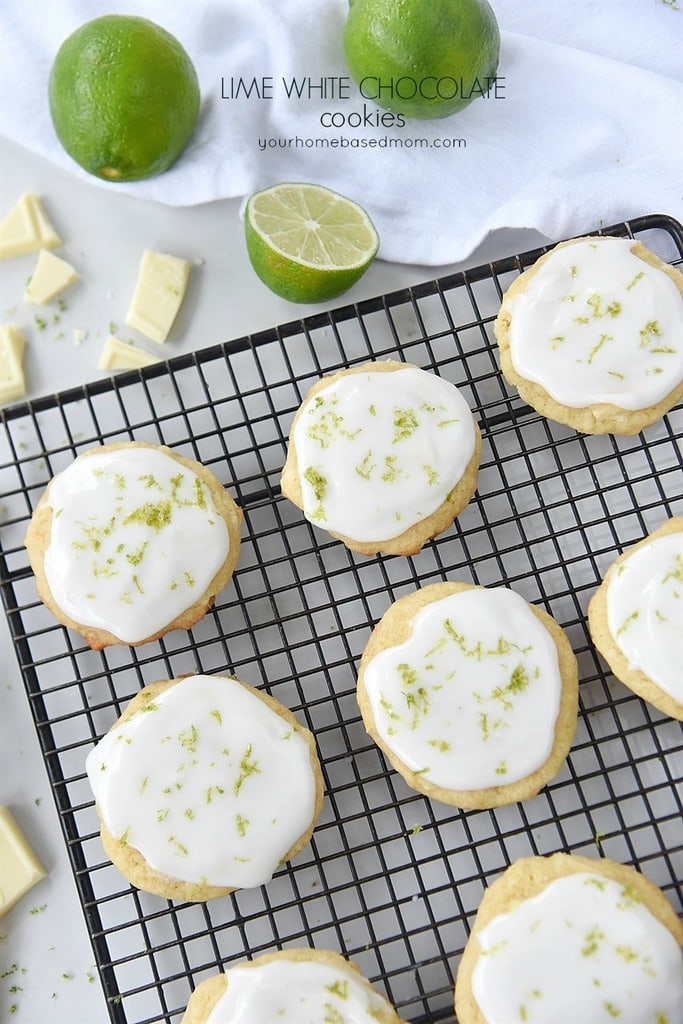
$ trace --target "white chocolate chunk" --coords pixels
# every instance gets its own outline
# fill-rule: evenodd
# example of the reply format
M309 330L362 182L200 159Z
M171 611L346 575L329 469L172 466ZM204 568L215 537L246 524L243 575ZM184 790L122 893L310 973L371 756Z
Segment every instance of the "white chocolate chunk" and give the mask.
M151 250L145 250L142 256L135 291L126 318L126 324L138 330L152 340L161 343L166 340L180 307L186 290L191 265L187 260Z
M0 807L0 918L13 906L38 882L46 876L46 872L7 807Z
M0 403L12 401L22 397L26 394L26 389L23 368L23 356L25 345L25 338L20 329L14 325L0 325Z
M24 302L41 305L50 301L78 279L78 275L74 268L65 260L44 249L41 249L33 272L24 294Z
M61 240L47 217L41 198L33 193L25 193L18 201L0 224L0 259L10 258L37 251L44 248L53 248L61 244Z
M159 359L130 344L121 341L113 336L109 336L104 346L98 362L98 370L110 370L139 368L157 363Z

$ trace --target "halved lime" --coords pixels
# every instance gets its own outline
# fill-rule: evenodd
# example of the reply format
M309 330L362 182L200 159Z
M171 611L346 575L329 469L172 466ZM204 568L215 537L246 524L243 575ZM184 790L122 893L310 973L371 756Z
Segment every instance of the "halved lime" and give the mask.
M248 199L245 210L245 227L247 250L253 268L264 283L278 295L295 302L318 302L335 298L353 285L367 269L378 251L379 237L367 213L355 202L323 186L307 183L288 182L275 185L255 193Z

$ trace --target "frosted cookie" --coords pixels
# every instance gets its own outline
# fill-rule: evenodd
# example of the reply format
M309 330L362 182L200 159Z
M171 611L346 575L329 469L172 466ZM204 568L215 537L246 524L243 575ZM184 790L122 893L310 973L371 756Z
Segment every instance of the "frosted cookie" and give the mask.
M597 860L560 853L547 857L531 857L516 862L486 890L458 970L455 988L455 1008L459 1024L510 1024L514 1022L569 1024L618 1020L619 1024L677 1024L683 1005L683 926L661 890L635 870L606 859Z
M505 294L494 326L504 376L527 403L544 416L586 433L634 434L658 420L683 397L683 275L638 243L623 238L595 237L560 243L514 281Z
M191 996L181 1024L271 1024L276 1021L287 1024L404 1024L386 999L374 990L355 965L335 952L301 948L266 954L252 961L241 963L201 983Z
M565 634L552 617L507 588L484 588L456 582L432 584L397 600L389 609L372 632L360 662L357 693L365 728L410 787L434 799L463 808L490 808L533 797L558 771L567 756L576 728L578 693L577 662Z
M388 361L361 365L320 379L313 387L297 412L291 428L287 458L281 478L282 493L304 512L305 517L359 554L417 554L427 540L444 531L469 502L476 488L481 442L480 434L469 407L456 387L444 379L410 364Z
M199 675L155 683L143 689L86 758L86 771L96 802L105 852L125 877L138 888L170 899L205 901L238 889L266 884L280 864L294 857L308 842L322 805L322 777L313 737L284 706L270 696L230 677Z
M594 644L606 660L615 676L639 696L669 716L683 721L683 517L674 517L652 534L628 549L611 565L588 607L589 628Z
M116 643L136 645L152 640L175 628L188 629L204 615L230 579L239 557L242 512L214 474L199 463L186 459L167 448L136 442L107 445L86 452L51 480L32 517L25 542L41 599L60 622L78 632L95 651Z

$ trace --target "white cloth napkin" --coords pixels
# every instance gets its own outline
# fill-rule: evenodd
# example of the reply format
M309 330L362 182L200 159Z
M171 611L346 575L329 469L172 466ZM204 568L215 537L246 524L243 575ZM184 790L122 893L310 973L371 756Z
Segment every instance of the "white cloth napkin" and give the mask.
M381 235L380 257L391 261L440 266L465 259L490 231L506 227L534 228L553 240L645 213L683 214L683 0L551 0L521 5L518 0L492 0L502 31L499 98L477 99L460 113L442 120L407 120L404 126L348 126L349 114L383 114L375 102L361 96L347 69L341 44L348 0L207 0L175 5L147 0L71 0L27 4L2 0L0 7L0 133L88 182L97 182L66 156L53 131L46 98L50 65L62 40L83 22L111 10L145 16L164 26L184 44L197 69L203 98L200 120L187 151L167 173L143 182L100 186L171 205L191 205L227 197L242 197L277 181L298 180L324 183L363 204ZM348 98L321 98L315 88L300 99L287 96L286 87L292 81L347 80ZM272 79L272 98L221 98L241 80L249 82ZM322 127L323 114L334 115L339 127Z

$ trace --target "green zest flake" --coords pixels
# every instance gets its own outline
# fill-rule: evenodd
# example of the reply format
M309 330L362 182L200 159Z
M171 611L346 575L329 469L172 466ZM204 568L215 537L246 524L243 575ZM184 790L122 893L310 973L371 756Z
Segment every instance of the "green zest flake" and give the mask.
M600 942L604 940L605 936L597 926L587 933L584 945L581 950L583 956L586 957L593 955L598 950Z
M211 786L207 788L206 795L206 802L209 806L213 801L214 795L223 795L224 789L218 786Z
M134 523L147 526L158 532L165 526L170 523L172 515L172 505L170 499L163 499L156 503L149 502L128 514L123 521L123 525L128 525Z
M604 345L609 341L614 340L612 336L603 333L594 347L592 348L588 358L587 363L591 365L595 357Z
M613 318L617 316L621 313L621 305L618 301L614 301L608 304L604 310L602 308L602 297L596 294L592 294L587 300L587 305L591 308L592 314L592 318L602 318L606 316Z
M223 720L221 712L217 709L213 709L210 713L212 717L216 720L219 726L222 726Z
M386 697L382 695L380 698L380 705L385 712L388 718L392 720L399 720L400 716L395 710L392 704L388 701Z
M189 851L182 843L173 836L169 836L168 841L169 844L172 845L177 855L184 857L188 856Z
M184 579L186 584L189 588L193 588L196 582L195 579L189 571L185 570L183 574Z
M394 483L398 477L400 473L396 466L397 457L393 456L386 456L384 462L385 466L385 470L382 475L381 479L385 482Z
M627 290L631 290L637 284L639 280L643 278L644 272L640 270L635 276L631 282L627 286Z
M670 1024L668 1015L660 1011L657 1013L656 1024Z
M329 1003L324 1004L325 1016L323 1019L323 1024L344 1024L344 1019L338 1010Z
M656 321L649 321L645 324L644 328L639 331L641 340L640 347L643 348L647 348L655 337L659 337L661 333L659 322L655 320Z
M517 693L523 692L528 688L529 682L529 678L525 668L520 664L513 671L510 682L508 686L508 691Z
M403 685L408 686L413 686L417 680L417 671L404 662L397 665L396 668L401 678Z
M309 483L313 490L315 499L318 503L316 507L309 513L311 519L322 521L326 520L326 515L322 501L327 489L327 480L316 470L312 467L308 467L304 474L304 479Z
M128 845L128 835L130 830L130 826L128 826L119 839L120 846L125 847Z
M556 351L560 344L566 340L566 335L555 335L550 340L552 351Z
M451 749L451 745L448 741L442 740L429 740L428 742L430 746L442 753L446 753Z
M325 989L333 995L337 996L338 998L346 1000L349 996L348 985L348 981L344 980L336 980L333 984L325 986Z
M499 775L503 775L507 774L507 765L506 761L502 761L500 765L495 769L495 773Z
M337 437L343 437L352 441L361 431L360 427L354 431L346 430L343 426L343 416L330 409L323 412L317 421L309 426L307 433L310 438L318 442L323 449L329 447ZM318 409L324 404L324 400L319 396L316 400L314 408L308 411L312 413L314 409ZM338 398L332 398L330 405L335 407L338 403Z
M142 781L139 790L140 795L143 795L147 788L149 783L149 777L145 776Z
M146 489L150 489L154 488L159 490L163 490L162 486L152 474L144 474L138 477L138 479L141 483L144 483Z
M571 277L574 279L576 278L578 273L578 269L577 265L570 265L569 269Z
M395 409L393 422L394 430L393 442L394 444L411 436L418 427L419 423L414 409Z
M375 464L371 463L372 453L370 449L361 462L355 467L356 473L364 479L369 480L374 469L375 469Z
M157 810L156 815L156 819L158 823L162 823L168 816L170 812L170 808L166 808Z
M528 1012L525 1006L521 1005L519 1009L519 1015L521 1021L528 1021Z
M427 476L427 481L429 486L433 486L438 484L440 478L438 473L430 466L425 464L422 468L425 472Z
M181 746L189 752L194 754L196 751L196 746L199 739L198 731L195 725L191 725L190 730L182 731L178 734L178 740Z
M639 955L631 946L616 946L615 951L626 963L630 963L638 959Z
M609 1016L613 1018L617 1018L621 1016L621 1011L611 1002L608 1001L603 1004L605 1009Z
M605 880L595 877L587 878L583 884L593 886L601 891L605 891L606 884ZM604 833L596 833L596 837L600 836L604 836Z
M586 304L591 308L593 318L600 318L604 315L600 310L602 299L599 295L594 293L586 300Z
M621 901L617 905L618 909L630 909L635 905L640 904L642 900L638 892L634 886L630 885L625 885L621 891Z
M85 537L85 539L94 552L98 552L101 548L102 539L110 535L114 528L116 521L114 517L111 517L108 523L103 526L89 525L81 521L76 521Z
M258 761L251 759L252 751L252 744L249 744L246 748L239 765L239 775L234 785L234 794L237 796L247 778L253 774L260 773L261 770L258 765Z
M327 479L313 467L309 466L304 473L303 477L313 490L314 496L317 502L322 503L326 493L327 487Z
M576 301L577 296L576 293L569 293L561 297L561 301L565 301L572 302Z
M150 712L158 710L159 706L158 704L151 700L147 700L149 701L139 710L145 712Z
M140 594L144 594L144 590L136 573L132 576L132 580L136 588Z
M460 422L460 418L454 418L442 420L437 423L437 428L443 428Z
M683 559L680 555L676 554L671 567L663 578L661 583L667 583L669 580L674 579L679 582L683 583Z
M618 629L616 635L618 637L624 633L639 617L639 610L636 609L633 613L630 614Z
M375 404L371 404L368 409L370 415L375 416L376 416L377 412Z
M245 838L247 829L250 823L248 819L239 814L236 817L236 827L238 834L241 838Z
M133 566L137 566L142 560L149 543L145 541L140 548L133 552L126 554L127 561ZM119 545L117 548L117 553L123 550L123 545Z
M195 818L195 814L192 808L186 808L184 812L184 816L189 820L194 820Z
M114 568L114 560L110 558L99 565L94 559L91 564L92 573L95 578L103 577L109 579L113 578L119 575L119 571Z

